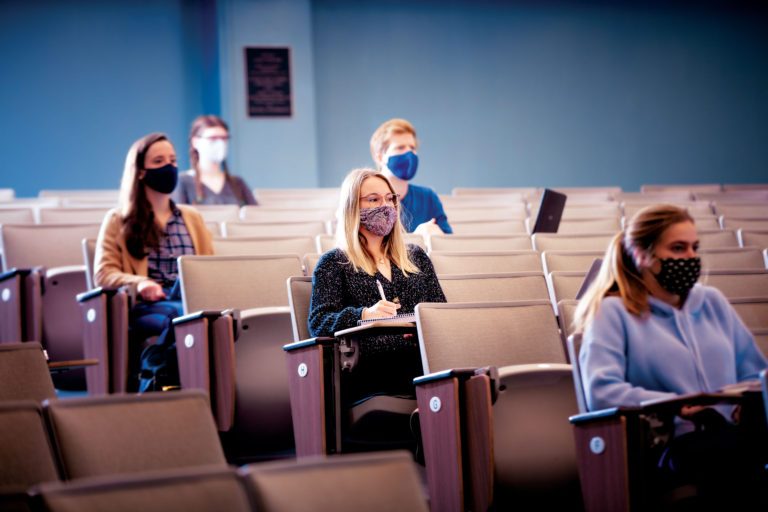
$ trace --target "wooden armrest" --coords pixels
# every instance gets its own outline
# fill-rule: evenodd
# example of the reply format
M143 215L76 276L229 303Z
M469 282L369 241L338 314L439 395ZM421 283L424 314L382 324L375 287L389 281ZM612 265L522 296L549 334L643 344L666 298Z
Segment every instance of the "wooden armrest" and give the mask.
M52 373L59 373L95 365L99 364L99 359L85 359L81 360L48 362L49 371Z
M315 345L332 345L338 343L338 339L333 337L313 337L315 338L310 338L296 342L284 345L283 350L288 352L307 347Z

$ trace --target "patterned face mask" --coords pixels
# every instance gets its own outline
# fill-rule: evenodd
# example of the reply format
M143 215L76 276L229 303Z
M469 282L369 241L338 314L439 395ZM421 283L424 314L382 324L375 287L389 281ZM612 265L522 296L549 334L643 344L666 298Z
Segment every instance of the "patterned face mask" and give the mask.
M383 237L390 234L397 219L397 211L393 206L387 205L383 205L375 208L368 208L360 209L360 222L366 229L375 235Z
M669 259L661 259L661 271L655 277L657 281L664 289L673 294L680 296L685 296L695 284L700 276L701 266L701 261L699 257L681 259L667 258Z

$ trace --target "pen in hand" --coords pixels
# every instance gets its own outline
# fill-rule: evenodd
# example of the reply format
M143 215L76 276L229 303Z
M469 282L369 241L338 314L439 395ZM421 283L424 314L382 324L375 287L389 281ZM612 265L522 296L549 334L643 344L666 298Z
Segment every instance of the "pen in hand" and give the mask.
M383 301L387 301L381 282L377 279L376 282L381 298Z

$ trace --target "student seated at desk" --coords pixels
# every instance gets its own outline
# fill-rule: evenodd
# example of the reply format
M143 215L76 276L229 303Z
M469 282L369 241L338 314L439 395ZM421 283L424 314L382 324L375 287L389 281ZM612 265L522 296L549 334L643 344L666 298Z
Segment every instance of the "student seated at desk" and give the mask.
M419 302L446 302L430 260L424 251L416 245L405 245L399 214L400 205L393 187L385 175L371 169L359 169L351 172L344 181L341 188L336 248L321 256L314 272L308 327L312 336L333 336L335 332L355 326L361 320L392 317L397 314L412 313ZM344 390L354 389L354 395L341 396L343 400L352 401L374 392L413 394L412 378L422 374L419 350L415 336L387 335L366 338L360 345L360 363L352 373L356 375L354 386L344 386ZM388 389L380 389L384 381L392 386Z
M696 284L702 263L697 255L699 241L693 220L687 211L670 205L654 205L637 212L624 231L617 234L606 253L600 273L579 304L576 312L575 329L584 334L579 360L588 408L594 410L619 406L639 406L642 402L710 391L731 384L757 378L768 363L757 347L751 334L721 292L714 288ZM683 406L676 421L674 436L658 460L660 478L671 487L695 483L699 495L728 508L747 499L758 498L752 491L759 490L766 501L766 443L765 416L762 409L747 420L747 408Z
M126 158L120 193L120 207L108 212L102 224L96 245L94 281L97 286L115 286L135 285L138 299L130 314L131 344L129 358L133 375L139 372L139 353L141 353L141 365L158 369L157 380L150 375L143 376L139 391L156 390L165 385L178 385L178 376L172 319L182 314L181 296L171 296L178 276L177 257L190 254L207 255L213 254L212 236L199 213L192 207L176 204L169 198L177 183L178 172L174 147L164 134L154 133L141 138L132 145ZM142 349L144 339L158 335L157 344ZM131 382L128 389L135 389L137 383ZM162 376L167 382L160 382Z

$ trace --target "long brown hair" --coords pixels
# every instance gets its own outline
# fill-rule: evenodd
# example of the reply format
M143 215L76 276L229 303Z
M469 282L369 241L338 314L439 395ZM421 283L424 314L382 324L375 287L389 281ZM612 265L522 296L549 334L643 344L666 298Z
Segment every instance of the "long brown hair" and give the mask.
M121 233L125 238L127 249L133 257L141 259L147 255L146 247L157 248L163 232L159 226L154 222L155 215L151 205L146 197L145 186L139 178L139 170L145 169L145 157L150 146L159 141L168 140L167 135L160 133L152 133L141 138L133 143L127 154L121 183L120 204L124 222L122 228Z
M192 123L189 139L190 164L194 172L194 181L196 193L196 197L193 203L198 204L204 196L204 188L200 178L199 157L199 153L193 146L192 141L195 137L199 137L205 129L215 127L220 127L225 129L229 135L228 125L220 118L214 115L203 115L197 117ZM226 180L236 197L240 205L245 205L245 198L243 197L239 188L234 186L225 158L221 163L221 167L225 175Z
M613 238L605 254L600 272L577 306L574 317L574 332L582 332L593 320L603 298L609 295L619 295L628 311L639 316L645 315L649 310L648 299L648 290L634 257L635 253L651 254L656 243L666 229L675 224L694 220L686 210L672 205L661 204L646 207L637 212L628 223L627 227Z
M370 178L383 180L391 192L395 193L394 188L385 175L373 169L355 169L348 174L341 187L339 209L337 215L337 227L336 240L337 246L344 250L350 263L356 271L362 270L371 275L375 274L376 270L375 260L366 248L365 240L360 231L360 192L362 184L365 180ZM421 270L410 261L404 239L404 229L399 217L401 207L398 203L396 220L391 232L383 240L384 252L402 271L405 276L409 273L417 273Z

